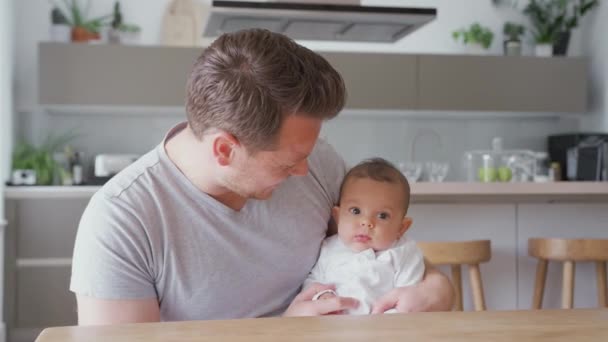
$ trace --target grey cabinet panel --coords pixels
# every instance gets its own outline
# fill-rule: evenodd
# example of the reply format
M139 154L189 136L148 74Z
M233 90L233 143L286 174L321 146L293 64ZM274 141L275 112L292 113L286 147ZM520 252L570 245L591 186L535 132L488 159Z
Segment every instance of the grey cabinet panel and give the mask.
M30 267L18 269L17 280L19 285L17 292L17 307L16 328L37 328L55 326L75 325L77 322L76 302L74 294L69 291L69 283L71 271L69 267Z
M40 43L39 48L39 103L46 105L67 105L71 104L84 105L149 106L184 106L186 77L194 62L202 50L195 48L164 48L137 46Z
M20 200L18 206L19 227L16 232L17 238L17 258L71 258L76 234L80 218L88 202L80 199L64 199L56 201L35 200Z
M436 110L447 110L549 112L585 112L587 101L587 78L586 61L581 58L556 58L477 56L452 56L424 55L419 57L420 78L419 83L419 104L421 109Z
M417 56L409 55L387 54L323 53L321 54L340 72L345 81L348 93L347 108L356 109L389 109L404 110L416 108L417 88Z
M428 55L320 52L343 75L349 95L346 109L409 110L415 109L461 111L563 112L580 113L587 111L587 61L582 58L555 58L479 56ZM195 60L202 53L202 48L41 43L39 47L39 103L43 105L140 106L184 106L186 78Z

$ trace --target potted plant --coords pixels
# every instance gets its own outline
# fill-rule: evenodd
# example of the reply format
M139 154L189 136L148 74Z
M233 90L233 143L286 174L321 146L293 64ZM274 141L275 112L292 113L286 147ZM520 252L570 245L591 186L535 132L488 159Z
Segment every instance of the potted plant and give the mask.
M30 170L34 171L36 181L36 185L49 185L53 184L55 175L58 171L59 165L53 157L54 152L58 150L74 137L71 133L62 136L56 137L49 136L41 146L37 147L31 144L23 142L16 145L12 157L12 168L13 172Z
M488 28L482 26L478 23L474 23L467 29L461 29L453 32L453 39L458 41L460 38L470 52L480 52L489 49L492 43L494 35L492 31Z
M557 34L553 48L554 55L566 55L572 30L577 27L582 17L599 4L599 0L589 0L567 1L562 1L559 2L561 16L565 17L563 27Z
M139 26L131 24L125 24L123 21L123 16L120 7L119 1L115 1L114 8L112 16L111 26L108 37L110 43L134 43L138 41L139 35L141 30Z
M71 29L69 25L67 20L59 8L54 7L51 12L51 20L50 37L52 41L63 42L69 42L71 39Z
M521 56L522 45L521 40L521 36L525 33L525 29L523 25L511 22L506 22L503 28L503 32L505 36L504 45L504 54L508 56Z
M562 0L531 0L524 9L524 13L529 17L532 25L532 30L536 45L536 54L539 56L550 56L554 54L554 49L556 55L564 55L566 52L570 34L570 30L577 26L579 21L582 16L598 4L598 0L578 0L574 1Z
M90 3L88 0L85 7L83 7L78 0L62 0L63 7L55 3L55 7L61 11L71 29L71 38L73 42L86 42L95 39L99 39L100 35L100 31L103 26L107 24L107 20L111 15L106 15L91 19L87 18Z

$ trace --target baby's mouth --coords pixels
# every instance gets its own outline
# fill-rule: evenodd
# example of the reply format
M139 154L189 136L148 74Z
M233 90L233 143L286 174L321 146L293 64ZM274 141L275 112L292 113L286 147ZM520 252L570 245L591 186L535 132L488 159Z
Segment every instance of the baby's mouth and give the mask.
M359 234L357 235L355 235L354 240L358 242L368 242L372 239L367 235Z

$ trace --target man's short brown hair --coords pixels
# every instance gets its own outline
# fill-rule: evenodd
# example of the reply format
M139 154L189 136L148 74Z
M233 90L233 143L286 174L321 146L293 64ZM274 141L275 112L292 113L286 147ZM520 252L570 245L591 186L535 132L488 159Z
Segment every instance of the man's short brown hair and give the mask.
M406 213L409 207L410 195L410 186L406 177L390 162L382 158L371 158L363 161L349 170L345 176L340 189L340 199L342 196L346 183L353 178L366 178L381 182L386 182L396 184L401 187L404 198L404 213Z
M186 109L189 123L195 135L201 140L207 130L215 128L232 134L249 149L256 150L271 148L276 142L277 134L285 117L293 114L304 115L324 120L332 118L343 108L346 97L346 90L342 77L324 58L283 35L262 29L250 29L222 35L203 51L197 60L189 77L187 87Z

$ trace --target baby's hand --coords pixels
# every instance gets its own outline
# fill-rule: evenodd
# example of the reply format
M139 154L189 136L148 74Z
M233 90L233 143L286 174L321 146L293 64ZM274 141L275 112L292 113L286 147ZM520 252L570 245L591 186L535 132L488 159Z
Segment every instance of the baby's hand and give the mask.
M329 289L317 293L313 298L312 301L319 300L327 300L333 298L338 297L337 293L334 291L330 289ZM331 315L344 314L347 312L344 310L337 310L339 311L335 311L327 313L327 315Z

